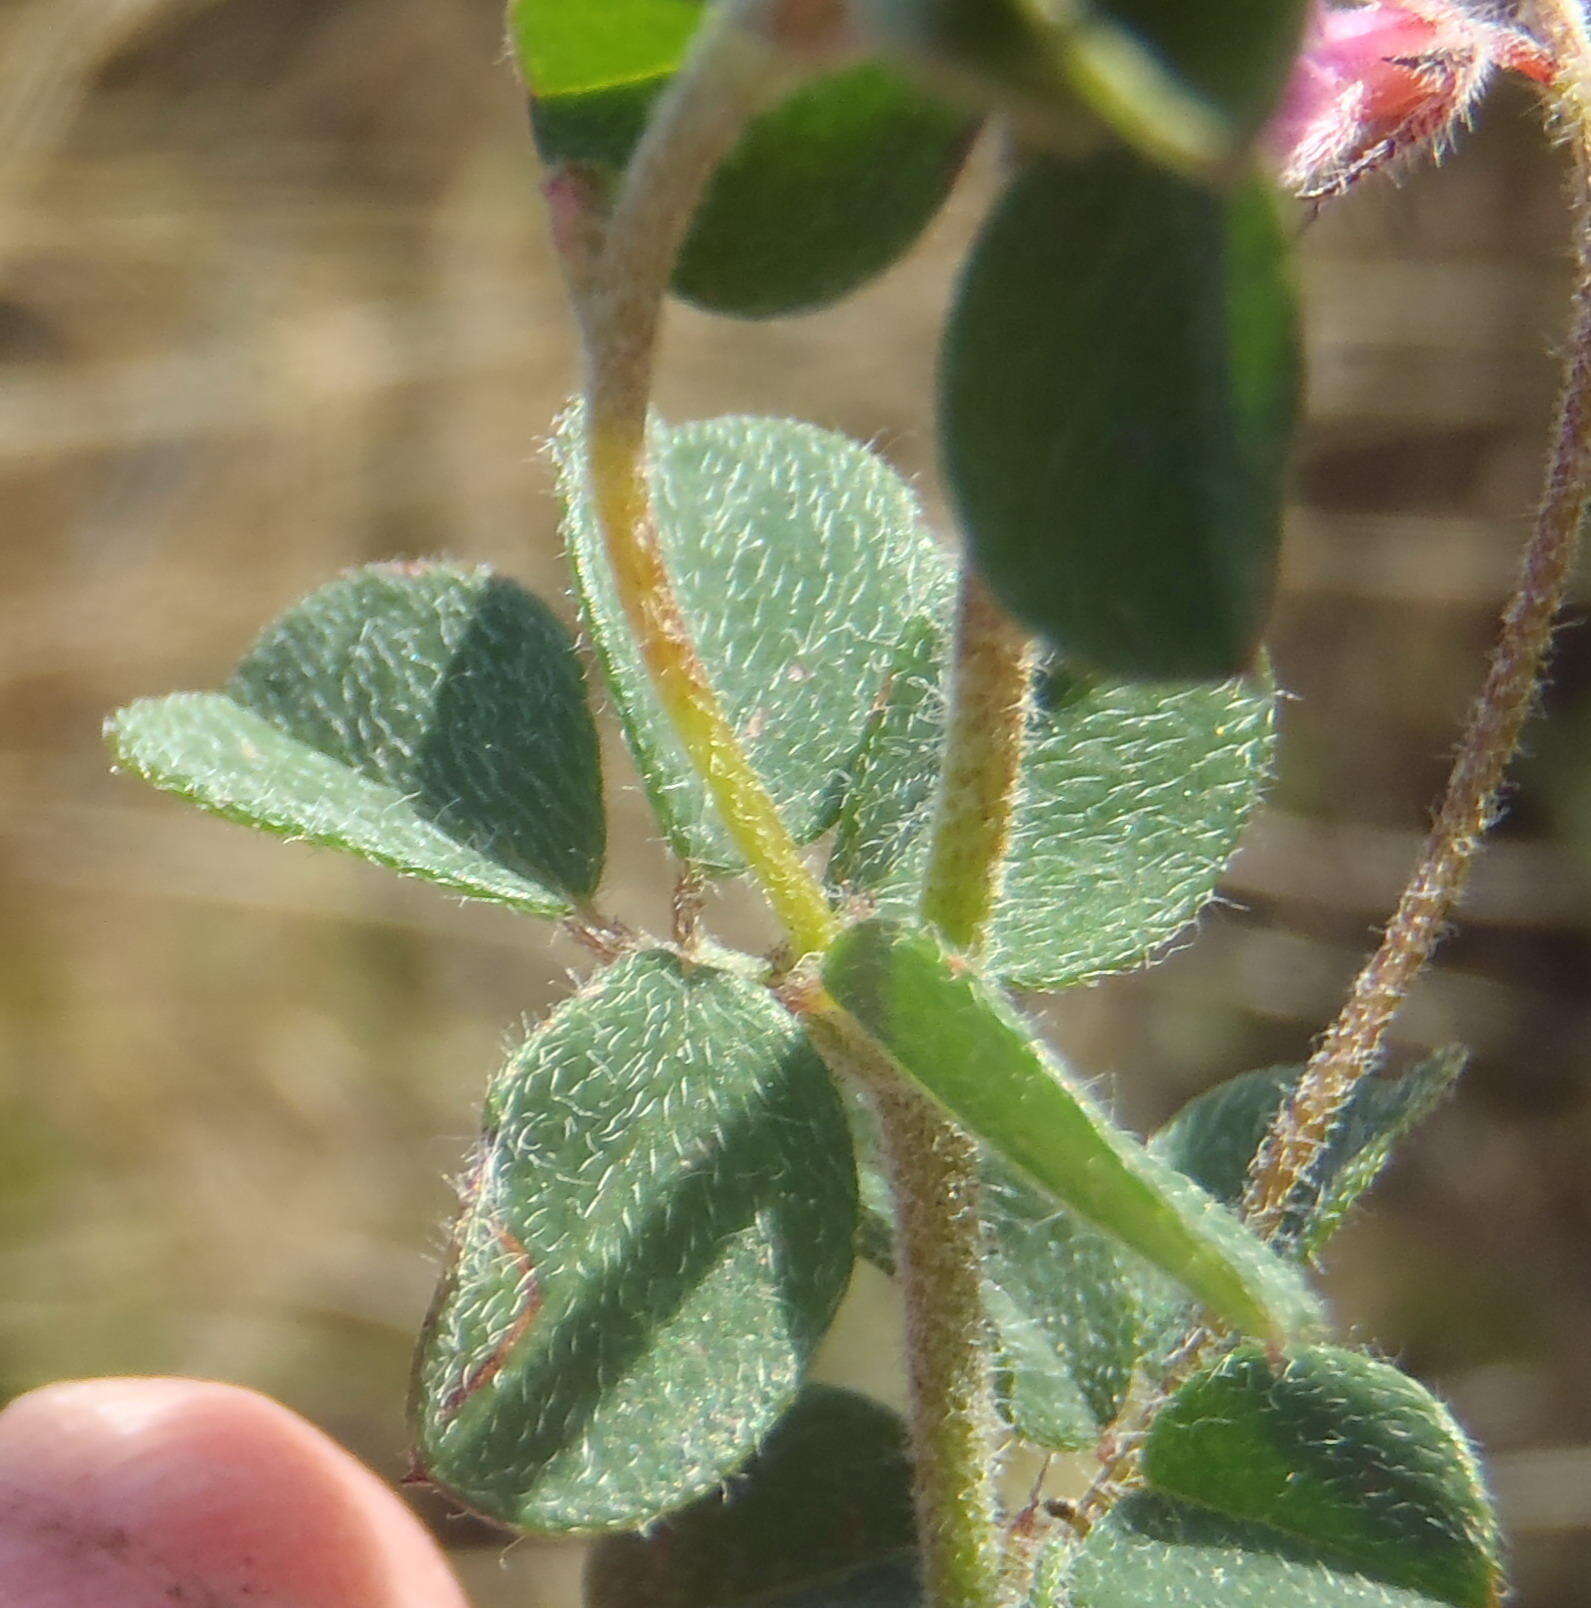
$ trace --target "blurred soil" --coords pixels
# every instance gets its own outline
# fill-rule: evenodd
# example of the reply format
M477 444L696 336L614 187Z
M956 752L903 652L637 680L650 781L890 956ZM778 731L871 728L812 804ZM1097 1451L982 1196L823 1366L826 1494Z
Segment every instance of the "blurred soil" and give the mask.
M492 562L561 597L549 477L537 445L572 385L573 343L545 245L520 97L501 56L500 0L12 0L0 10L0 498L9 537L0 637L0 1397L64 1374L160 1371L229 1377L277 1392L391 1474L401 1470L406 1363L482 1082L517 1021L545 1009L583 958L515 919L212 821L109 773L98 733L105 712L140 695L217 683L264 620L344 565L447 551ZM1567 281L1558 173L1523 97L1500 93L1451 163L1335 204L1303 236L1313 383L1274 652L1291 701L1277 798L1232 872L1228 901L1166 965L1047 1005L1062 1043L1145 1125L1224 1074L1299 1057L1330 1014L1414 853L1535 496ZM1334 1254L1331 1282L1347 1326L1430 1379L1493 1455L1526 1608L1581 1604L1591 1555L1591 635L1571 623L1510 811L1455 934L1403 1020L1400 1053L1458 1039L1477 1064ZM929 413L933 343L950 275L988 190L979 167L914 257L860 297L820 317L743 328L681 311L672 324L663 405L676 416L735 410L791 412L877 442L937 507ZM498 1542L434 1513L484 1607L571 1601L577 1548ZM606 904L656 922L664 867L621 753L612 748L615 862ZM894 1343L883 1283L869 1277L830 1349L830 1374L894 1394ZM758 931L731 899L731 931Z

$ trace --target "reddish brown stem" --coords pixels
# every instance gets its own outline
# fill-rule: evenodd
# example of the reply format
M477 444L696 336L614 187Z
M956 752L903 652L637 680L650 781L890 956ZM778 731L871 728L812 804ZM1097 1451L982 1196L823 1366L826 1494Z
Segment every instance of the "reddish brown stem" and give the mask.
M1356 1085L1378 1062L1388 1030L1414 980L1430 959L1461 893L1482 838L1499 813L1501 786L1537 693L1558 614L1573 570L1591 470L1591 225L1586 204L1591 146L1579 91L1584 79L1583 29L1571 40L1566 25L1550 29L1567 68L1562 100L1574 123L1578 277L1572 305L1572 325L1552 453L1539 508L1482 690L1473 704L1445 792L1422 856L1374 955L1357 978L1345 1006L1326 1034L1256 1160L1243 1207L1257 1230L1268 1235L1277 1229L1291 1194L1314 1160ZM1553 0L1547 14L1570 10Z

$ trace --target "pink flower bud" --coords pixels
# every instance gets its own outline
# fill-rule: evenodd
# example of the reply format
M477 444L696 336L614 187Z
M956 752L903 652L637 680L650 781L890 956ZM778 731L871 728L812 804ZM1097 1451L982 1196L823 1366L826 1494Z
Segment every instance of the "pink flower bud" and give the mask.
M1359 178L1419 146L1429 146L1436 156L1465 122L1497 68L1508 68L1544 84L1553 80L1557 66L1544 46L1520 30L1474 17L1459 0L1370 0L1367 4L1345 6L1316 1L1307 25L1303 49L1263 142L1285 186L1310 199L1340 194Z

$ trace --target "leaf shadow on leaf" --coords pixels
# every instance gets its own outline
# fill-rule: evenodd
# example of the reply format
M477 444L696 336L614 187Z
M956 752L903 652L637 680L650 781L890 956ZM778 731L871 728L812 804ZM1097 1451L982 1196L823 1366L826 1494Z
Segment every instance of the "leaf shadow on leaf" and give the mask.
M850 1256L849 1237L841 1247L812 1232L810 1212L792 1206L792 1180L767 1166L769 1132L811 1130L808 1049L797 1039L782 1058L776 1092L725 1118L715 1145L695 1141L699 1153L624 1235L606 1237L600 1269L572 1280L573 1294L507 1331L507 1343L522 1354L493 1367L489 1358L468 1358L463 1373L482 1380L456 1408L456 1419L475 1418L473 1465L496 1473L467 1484L437 1483L492 1516L523 1511L527 1527L604 1529L629 1525L657 1515L657 1507L562 1519L537 1512L537 1484L546 1469L592 1429L611 1391L639 1367L658 1334L675 1322L704 1282L732 1263L747 1283L759 1272L761 1330L790 1336L792 1350L804 1360L820 1340L846 1281L829 1275L836 1256ZM672 1492L663 1511L695 1498L747 1458L801 1385L799 1366L784 1380L766 1381L762 1400L747 1401L733 1425L717 1426L717 1440L733 1446L732 1455ZM505 1133L488 1128L479 1191L460 1220L461 1241L482 1217L502 1223L493 1199L534 1185L534 1167L522 1182L502 1160ZM495 1227L489 1240L501 1274L512 1286L524 1284L525 1260ZM827 1311L815 1312L799 1296L831 1282L838 1286ZM448 1270L436 1303L438 1311L457 1293L461 1268ZM631 1447L632 1456L646 1461L650 1448ZM725 1334L725 1345L740 1345L746 1337ZM761 1221L764 1234L746 1233Z
M1069 1576L1059 1553L1041 1571L1028 1608L1163 1608L1203 1599L1189 1594L1210 1589L1211 1580L1220 1580L1224 1600L1239 1608L1265 1608L1282 1603L1307 1608L1441 1608L1446 1599L1428 1597L1359 1570L1316 1545L1263 1524L1233 1520L1203 1508L1143 1491L1125 1496L1077 1557Z
M538 712L550 711L565 729L553 735L572 745L584 734L568 729L571 706L566 689L553 686L550 678L567 638L551 613L516 585L495 575L481 588L467 626L436 688L431 715L413 755L411 804L420 815L480 853L534 880L552 876L561 887L590 892L593 866L601 867L606 825L536 749L503 744L502 685L507 670L519 682L541 681ZM526 853L521 838L527 813L540 819L534 858ZM594 731L590 738L592 768L596 766ZM505 664L505 653L517 656L517 665Z
M487 570L426 561L370 565L344 574L297 603L265 630L220 690L138 700L107 722L107 737L121 765L218 816L295 840L332 847L461 893L545 916L563 915L586 899L600 880L606 837L599 744L573 642L552 611L514 583Z
M693 1505L638 1532L604 1537L587 1555L584 1577L585 1608L708 1608L793 1601L851 1602L851 1584L882 1568L915 1576L916 1529L906 1425L889 1408L841 1387L809 1383L746 1467Z
M1445 1407L1413 1379L1371 1356L1331 1346L1306 1347L1279 1363L1258 1347L1243 1346L1181 1387L1154 1420L1143 1449L1142 1476L1156 1494L1305 1545L1324 1563L1457 1608L1494 1608L1501 1577L1495 1520L1473 1450Z

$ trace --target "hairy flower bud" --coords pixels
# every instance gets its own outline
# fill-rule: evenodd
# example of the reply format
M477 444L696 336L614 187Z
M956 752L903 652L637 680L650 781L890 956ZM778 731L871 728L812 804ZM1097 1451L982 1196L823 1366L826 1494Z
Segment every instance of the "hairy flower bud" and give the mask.
M1540 83L1552 82L1557 66L1545 46L1516 28L1477 17L1457 0L1371 0L1363 5L1339 6L1317 1L1306 29L1304 46L1264 142L1284 185L1309 199L1339 195L1361 177L1422 146L1438 155L1466 120L1498 68L1514 70Z

